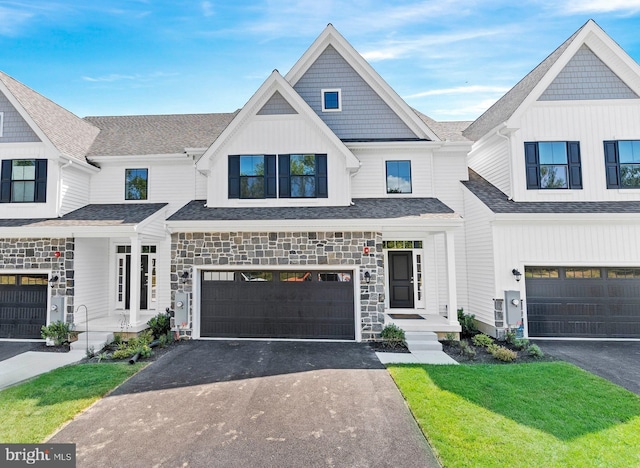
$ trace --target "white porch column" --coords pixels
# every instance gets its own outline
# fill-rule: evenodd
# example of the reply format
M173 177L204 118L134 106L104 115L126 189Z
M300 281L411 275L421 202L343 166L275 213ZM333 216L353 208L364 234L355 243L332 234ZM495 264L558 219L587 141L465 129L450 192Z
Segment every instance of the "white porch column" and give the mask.
M445 231L446 241L446 254L447 270L448 292L448 319L450 325L458 325L457 312L457 280L455 262L455 248L454 233L450 230Z
M140 308L140 291L141 249L141 244L138 236L131 236L131 257L130 280L130 314L129 321L131 326L137 325Z

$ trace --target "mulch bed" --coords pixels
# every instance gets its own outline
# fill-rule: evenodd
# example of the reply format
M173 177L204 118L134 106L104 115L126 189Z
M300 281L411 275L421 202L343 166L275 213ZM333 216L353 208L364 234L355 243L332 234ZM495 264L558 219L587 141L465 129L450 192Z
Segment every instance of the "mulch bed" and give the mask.
M29 351L42 352L65 353L70 351L70 345L66 344L61 345L57 346L49 346L44 342L42 343L38 343L34 344L34 347Z
M442 342L443 351L456 361L463 364L516 364L536 362L545 362L558 360L553 357L546 354L542 357L534 357L529 355L526 351L517 349L517 348L505 342L496 341L497 344L506 348L517 352L517 358L511 362L505 362L497 359L487 351L486 347L474 346L470 338L464 338L476 352L476 356L471 358L462 354L457 343L444 341Z
M406 346L402 346L390 347L387 343L380 341L369 341L369 345L374 351L379 352L402 353L408 353L410 352Z

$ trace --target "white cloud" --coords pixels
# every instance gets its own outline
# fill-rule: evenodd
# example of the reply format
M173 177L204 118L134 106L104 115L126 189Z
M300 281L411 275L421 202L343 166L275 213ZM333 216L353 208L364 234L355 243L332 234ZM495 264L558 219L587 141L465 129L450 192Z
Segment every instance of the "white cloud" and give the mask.
M511 88L496 86L485 86L475 85L473 86L464 86L458 87L437 89L421 92L406 96L405 98L409 99L432 96L465 94L476 93L500 93L501 95L507 92Z
M179 73L173 73L155 72L157 73L145 74L134 74L130 75L120 74L112 74L96 77L84 76L81 78L85 81L96 83L100 83L124 81L147 82L160 78L173 76L177 76Z
M389 175L387 178L387 187L399 193L410 193L412 189L410 181L406 179L396 176Z
M616 12L628 14L640 12L640 0L569 0L561 7L565 12L570 14L589 13L614 13Z
M31 12L19 9L3 7L0 7L0 35L8 36L12 36L18 33L26 23L28 23L35 15Z

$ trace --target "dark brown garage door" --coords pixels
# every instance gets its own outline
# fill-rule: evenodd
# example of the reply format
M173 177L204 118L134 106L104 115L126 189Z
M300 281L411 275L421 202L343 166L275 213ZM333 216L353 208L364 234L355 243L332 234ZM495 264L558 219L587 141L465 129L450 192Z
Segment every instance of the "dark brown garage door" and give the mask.
M46 324L47 310L47 275L9 275L0 275L0 338L41 339L41 327Z
M527 298L527 314L529 337L640 338L640 268L560 267L527 267L525 271Z
M255 271L201 272L201 337L266 338L328 339L355 340L354 292L351 272L341 271Z

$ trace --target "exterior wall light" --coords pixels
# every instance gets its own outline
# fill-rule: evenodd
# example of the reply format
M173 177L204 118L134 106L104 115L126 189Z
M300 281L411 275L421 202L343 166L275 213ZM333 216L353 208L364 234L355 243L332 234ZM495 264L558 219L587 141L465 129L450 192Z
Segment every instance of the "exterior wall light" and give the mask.
M514 276L517 282L519 282L520 281L522 276L521 272L517 269L514 268L512 271L512 273Z
M181 280L182 278L182 283L186 283L188 278L189 278L189 273L186 269L180 276Z
M371 279L371 275L369 271L365 271L364 276L365 281L368 285L370 283Z
M54 287L54 283L55 283L59 280L59 276L57 275L53 275L49 280L51 287L52 288Z

